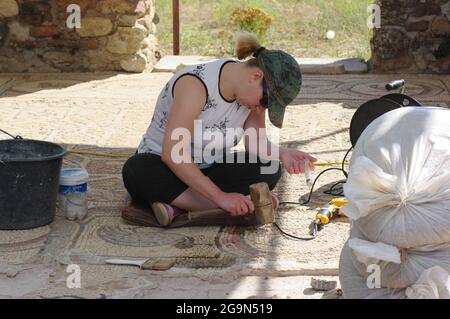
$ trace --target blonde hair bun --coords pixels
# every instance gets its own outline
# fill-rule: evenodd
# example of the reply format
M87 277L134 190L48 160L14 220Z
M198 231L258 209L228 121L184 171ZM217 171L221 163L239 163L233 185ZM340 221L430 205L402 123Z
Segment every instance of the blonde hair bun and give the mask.
M238 31L235 36L236 40L236 52L238 59L242 60L248 57L261 47L261 46L257 37L254 33L249 32L245 31Z

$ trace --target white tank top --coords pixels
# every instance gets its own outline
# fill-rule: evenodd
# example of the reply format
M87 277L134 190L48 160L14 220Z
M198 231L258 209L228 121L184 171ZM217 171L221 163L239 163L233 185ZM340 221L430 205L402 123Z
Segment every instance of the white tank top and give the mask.
M191 143L191 155L200 168L205 168L211 166L214 161L219 161L223 158L222 154L229 153L231 148L239 143L243 134L242 128L251 111L247 108L239 104L236 100L232 101L228 101L222 96L219 86L219 81L223 66L227 63L233 63L239 60L229 58L214 60L206 63L193 65L184 68L175 74L169 81L159 95L151 123L143 137L138 148L138 153L150 153L161 155L164 135L167 124L168 117L172 108L173 100L173 89L176 82L179 78L187 74L193 75L202 81L206 89L207 95L207 100L202 111L196 119L201 121L201 134L198 134L199 124L195 129L194 133L196 143L194 143L194 136L192 136ZM210 135L221 132L223 139L219 139ZM214 153L209 150L214 149L223 149L222 152ZM240 130L230 130L232 129L242 129ZM206 147L208 152L204 152Z

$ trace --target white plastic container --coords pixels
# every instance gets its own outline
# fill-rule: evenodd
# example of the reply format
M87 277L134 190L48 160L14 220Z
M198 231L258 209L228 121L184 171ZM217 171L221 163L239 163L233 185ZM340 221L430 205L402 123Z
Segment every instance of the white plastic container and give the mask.
M82 168L69 168L61 170L59 185L59 205L62 211L65 212L67 219L72 220L80 219L81 221L87 214L87 185L89 178L88 172Z
M310 167L310 163L308 159L306 159L304 160L305 170L305 176L306 184L308 188L311 188L313 184L313 174Z

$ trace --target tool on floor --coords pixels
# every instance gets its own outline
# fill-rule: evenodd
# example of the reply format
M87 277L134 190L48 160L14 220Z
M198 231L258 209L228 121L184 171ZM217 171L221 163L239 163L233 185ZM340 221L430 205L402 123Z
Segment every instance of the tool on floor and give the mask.
M291 238L299 240L311 240L315 237L301 237L295 236L284 231L275 220L275 216L270 191L267 183L262 182L250 185L250 195L255 207L254 216L256 220L255 225L264 225L271 224L275 225L282 234ZM189 220L192 222L200 223L205 218L209 219L214 218L219 219L224 217L228 219L230 218L229 214L225 211L221 209L209 209L211 210L188 212ZM240 217L244 217L249 215L239 216Z
M110 259L106 260L106 264L123 265L128 265L139 266L140 269L149 270L159 270L161 271L169 269L176 264L176 259L163 259L155 260L153 257L148 259L139 259L135 260L121 259Z
M272 224L275 219L274 213L272 205L272 200L269 188L267 184L263 182L254 184L249 186L251 199L253 201L255 208L254 214L256 219L256 224L259 225ZM219 217L225 214L228 218L229 217L228 213L222 209L208 209L210 210L198 211L194 211L188 212L189 220L194 223L201 220L206 219L212 219L214 215Z
M327 224L333 219L339 216L344 216L339 209L348 202L345 198L334 198L329 202L327 207L319 209L314 219L310 225L310 234L316 238L318 232L323 226Z

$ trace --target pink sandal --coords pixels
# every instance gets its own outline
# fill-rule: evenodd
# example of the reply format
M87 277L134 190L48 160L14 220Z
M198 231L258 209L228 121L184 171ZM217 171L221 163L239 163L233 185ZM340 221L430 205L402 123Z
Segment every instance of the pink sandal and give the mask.
M176 217L185 212L185 211L175 206L160 202L156 202L152 204L152 209L155 216L158 222L161 226L166 226L170 224L173 220Z

